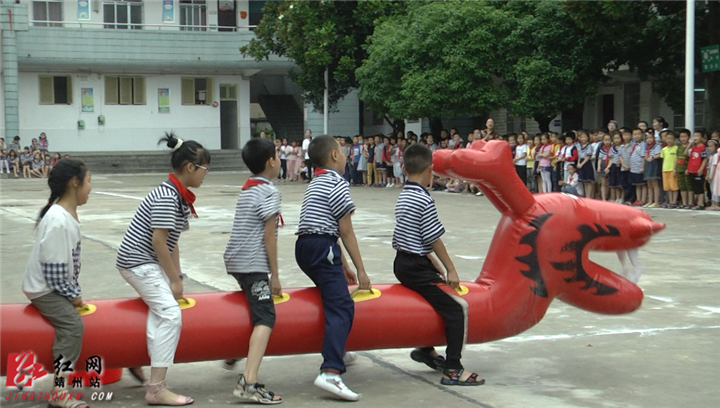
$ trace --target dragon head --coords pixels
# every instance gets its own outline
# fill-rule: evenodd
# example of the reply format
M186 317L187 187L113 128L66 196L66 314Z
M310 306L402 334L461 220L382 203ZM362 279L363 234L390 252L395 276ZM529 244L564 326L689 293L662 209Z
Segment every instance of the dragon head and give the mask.
M515 172L508 143L500 141L474 142L470 149L436 151L433 156L433 169L437 174L475 182L497 209L503 214L478 281L489 285L510 278L518 285L526 285L535 296L549 299L556 297L570 304L592 312L616 314L634 311L640 306L643 298L642 290L630 279L589 260L589 251L615 251L621 256L637 254L637 249L649 242L651 236L665 228L664 224L656 223L643 211L618 204L555 193L533 195L527 189Z

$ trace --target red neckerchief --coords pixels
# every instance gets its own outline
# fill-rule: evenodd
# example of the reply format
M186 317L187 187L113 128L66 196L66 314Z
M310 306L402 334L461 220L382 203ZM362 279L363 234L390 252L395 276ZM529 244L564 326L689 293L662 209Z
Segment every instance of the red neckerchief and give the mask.
M603 144L602 147L603 151L604 149L606 153L605 166L606 167L607 167L609 163L610 155L609 157L610 149L611 147Z
M632 155L634 152L634 151L639 144L637 141L633 146L633 148L631 150L631 157Z
M192 215L196 218L199 218L195 210L193 205L196 198L195 194L186 188L177 178L173 173L169 173L169 180L174 184L183 200L187 203L191 211Z
M652 146L653 148L656 142L654 142L652 143L647 145L647 150L646 157L650 156L650 152L652 148Z
M314 172L314 175L317 176L328 173L329 171L323 168L316 168Z
M268 182L264 180L255 178L248 178L242 187L241 190L245 190L252 187L264 184L267 184ZM280 227L284 226L284 220L281 214L278 214L276 220L276 227Z

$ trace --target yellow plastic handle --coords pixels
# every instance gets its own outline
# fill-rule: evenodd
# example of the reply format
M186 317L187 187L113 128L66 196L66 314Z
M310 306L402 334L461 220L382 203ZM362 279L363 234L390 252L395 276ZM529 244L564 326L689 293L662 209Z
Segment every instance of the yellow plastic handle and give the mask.
M177 300L181 310L183 310L191 308L195 306L196 302L193 298L182 298Z
M272 296L274 304L279 304L284 303L290 300L290 295L286 293L282 293L282 295L280 296L276 296L274 295Z
M350 292L351 297L352 297L355 303L374 299L381 297L381 291L377 289L372 289L372 288L368 290L364 290L356 289Z
M89 315L93 313L97 310L97 307L92 304L86 303L79 307L76 307L76 309L81 316L84 316Z
M456 289L456 292L461 296L463 296L469 293L469 288L461 284L459 289Z

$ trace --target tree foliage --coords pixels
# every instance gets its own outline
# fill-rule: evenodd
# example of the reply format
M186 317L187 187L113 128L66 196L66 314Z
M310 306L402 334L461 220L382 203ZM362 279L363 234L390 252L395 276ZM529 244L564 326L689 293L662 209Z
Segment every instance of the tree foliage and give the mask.
M506 67L503 77L511 96L506 106L514 116L535 118L542 130L546 130L550 121L561 112L583 103L584 98L596 94L598 82L606 79L602 69L606 66L599 48L604 44L597 33L582 29L576 25L571 17L559 2L521 2L507 2L503 7L513 23L512 32L505 39L500 39L503 52L507 60Z
M438 118L442 115L473 115L489 111L502 105L507 96L497 74L502 72L503 57L497 40L509 32L509 22L502 11L484 2L422 2L409 5L406 13L398 13L380 23L368 40L368 58L362 62L356 73L360 86L359 97L376 111L397 118L410 118L423 117Z
M303 97L318 109L322 109L325 86L324 79L324 70L329 69L329 99L331 107L336 105L345 95L358 86L355 76L355 70L367 55L363 47L367 36L373 32L375 20L405 8L404 2L379 1L287 1L283 2L267 2L263 9L263 17L256 30L256 38L239 50L245 55L249 55L259 61L268 58L272 54L287 57L294 61L297 67L290 72L291 79L303 89Z

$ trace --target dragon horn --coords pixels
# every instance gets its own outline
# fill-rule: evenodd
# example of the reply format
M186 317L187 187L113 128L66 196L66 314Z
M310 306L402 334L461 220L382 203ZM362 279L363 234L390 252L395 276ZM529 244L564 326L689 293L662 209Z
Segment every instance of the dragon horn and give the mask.
M455 174L461 179L475 181L484 187L483 192L489 190L498 202L492 202L503 213L509 211L518 216L522 214L535 203L535 199L518 176L511 160L512 155L509 146L506 142L493 140L484 144L480 143L474 144L471 149L462 149L453 151L450 161L450 173Z

